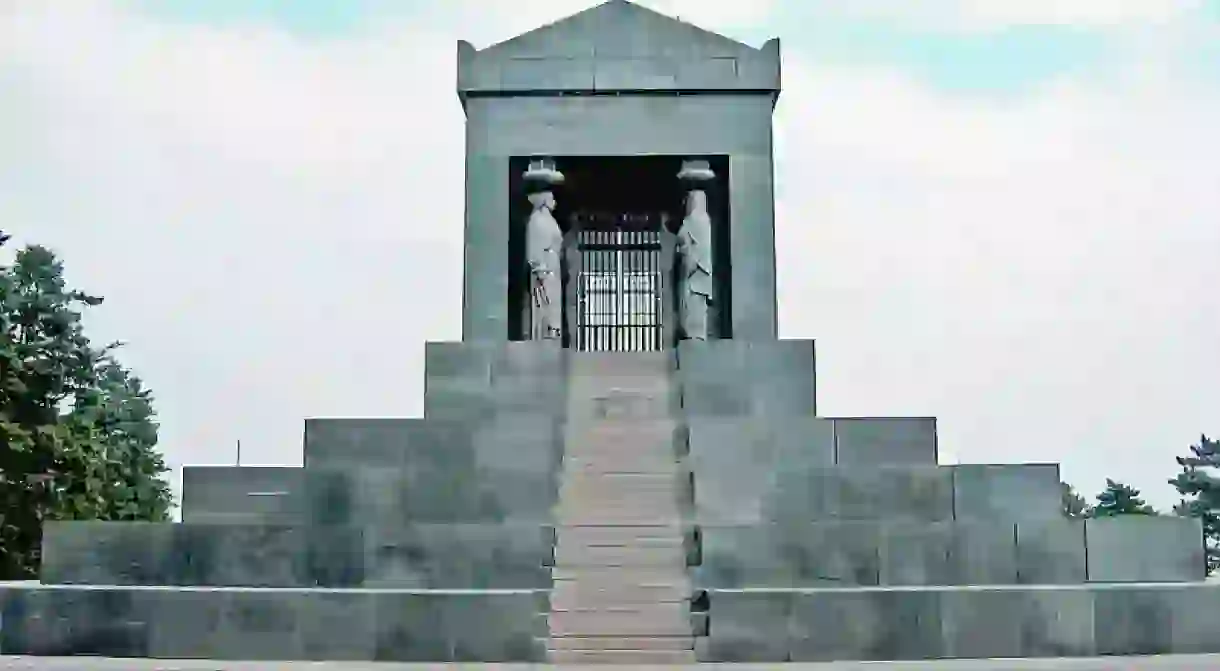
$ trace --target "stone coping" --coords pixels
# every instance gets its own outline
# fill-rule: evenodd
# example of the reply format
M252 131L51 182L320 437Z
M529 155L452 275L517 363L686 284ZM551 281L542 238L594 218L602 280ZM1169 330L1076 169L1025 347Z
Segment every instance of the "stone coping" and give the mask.
M1109 589L1117 589L1127 591L1142 589L1166 589L1209 588L1220 590L1220 581L1208 580L1191 582L1095 582L1060 584L997 584L975 585L916 585L821 587L697 588L714 593L750 594L773 593L789 593L798 594L815 593L905 592L990 591L1093 591Z
M35 581L17 581L15 582L0 582L0 589L22 589L94 591L100 590L147 591L203 592L284 593L326 593L359 594L366 593L387 594L454 595L498 595L531 594L549 591L545 589L445 589L397 588L391 587L379 588L371 587L355 588L309 587L259 587L237 586L177 586L155 585L107 585L85 584L45 584Z
M561 665L527 664L347 662L317 662L181 660L89 657L34 657L0 656L0 671L279 671L425 671L443 668L488 671L530 671L542 669L562 669L596 671L607 669L639 671L664 669L688 671L722 669L729 671L770 671L776 669L795 671L926 671L945 669L955 671L1110 671L1117 669L1193 671L1220 667L1220 655L1168 655L1149 657L1114 657L971 660L956 659L892 662L832 662L771 664L765 663L707 663L680 665L617 664L613 665L579 664Z

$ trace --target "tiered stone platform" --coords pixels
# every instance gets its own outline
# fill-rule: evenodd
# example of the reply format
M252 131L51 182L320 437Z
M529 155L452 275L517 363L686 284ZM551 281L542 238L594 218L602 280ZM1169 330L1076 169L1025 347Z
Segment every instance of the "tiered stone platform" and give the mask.
M182 524L50 523L45 531L43 584L1 586L0 653L222 659L681 663L695 661L783 661L1127 655L1220 652L1220 590L1203 582L1203 531L1193 519L1138 517L1083 521L1062 518L1055 464L938 466L935 421L928 418L818 418L815 412L813 343L713 341L662 353L573 354L544 343L435 343L427 346L425 418L307 420L304 468L186 468Z

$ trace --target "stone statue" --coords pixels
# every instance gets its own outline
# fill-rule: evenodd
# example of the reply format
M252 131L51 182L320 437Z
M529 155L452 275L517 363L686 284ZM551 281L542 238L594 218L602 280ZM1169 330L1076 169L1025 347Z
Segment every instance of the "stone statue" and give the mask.
M531 328L531 339L556 339L561 337L562 327L561 255L563 243L562 232L552 214L556 201L552 191L540 191L529 195L529 200L534 209L527 222L526 241L526 256L529 272Z
M695 189L688 192L686 199L686 216L677 234L676 250L681 258L680 298L679 305L682 329L686 338L696 340L708 340L708 316L713 297L712 251L711 246L712 231L710 218L707 212L706 191Z

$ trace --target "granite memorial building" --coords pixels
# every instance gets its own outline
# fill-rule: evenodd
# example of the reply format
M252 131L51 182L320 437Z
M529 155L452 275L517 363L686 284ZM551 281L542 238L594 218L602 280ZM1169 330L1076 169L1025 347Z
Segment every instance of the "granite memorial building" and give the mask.
M921 417L818 417L813 342L777 338L771 114L780 92L779 43L755 49L621 0L612 1L484 50L458 45L458 91L467 119L463 341L426 344L426 398L423 418L311 419L304 423L304 468L187 467L181 524L61 522L46 525L41 582L1 585L0 653L234 659L618 662L777 661L1122 655L1220 651L1220 592L1204 584L1203 534L1197 519L1134 516L1083 521L1062 515L1057 464L938 466L936 421Z

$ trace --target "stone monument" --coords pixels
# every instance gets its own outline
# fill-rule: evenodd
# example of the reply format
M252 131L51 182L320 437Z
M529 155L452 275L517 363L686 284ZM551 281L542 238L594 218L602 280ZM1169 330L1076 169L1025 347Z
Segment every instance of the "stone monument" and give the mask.
M1204 582L1203 533L1196 519L1135 516L1083 521L1062 516L1056 464L938 465L936 420L922 417L829 418L816 416L813 342L776 338L771 114L781 86L778 41L755 49L620 0L612 1L482 51L458 45L458 90L467 118L463 341L427 344L423 418L306 420L303 468L186 468L182 523L51 522L45 527L41 583L0 586L0 653L9 654L244 659L578 662L803 661L1117 655L1220 651L1220 591Z

